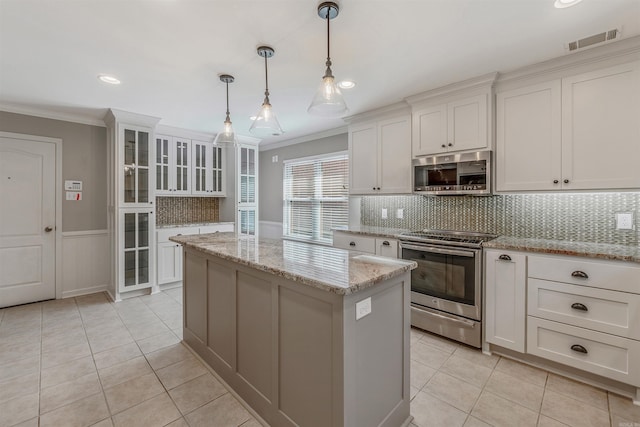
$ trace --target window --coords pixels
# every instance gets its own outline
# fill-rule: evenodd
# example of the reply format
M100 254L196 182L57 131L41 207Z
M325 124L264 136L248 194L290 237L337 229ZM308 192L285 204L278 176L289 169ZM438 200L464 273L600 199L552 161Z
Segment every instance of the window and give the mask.
M284 162L283 194L284 198L283 225L283 235L287 237L327 243L332 243L332 228L348 225L348 158L345 152L314 157L290 160Z

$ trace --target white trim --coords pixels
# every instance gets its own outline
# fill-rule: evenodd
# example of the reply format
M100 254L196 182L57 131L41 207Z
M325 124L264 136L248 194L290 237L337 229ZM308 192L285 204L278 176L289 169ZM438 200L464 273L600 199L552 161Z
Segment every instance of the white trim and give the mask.
M406 100L404 100L396 103L371 110L344 118L345 121L352 125L355 122L366 121L383 118L389 118L395 115L399 116L411 113L410 107Z
M62 147L63 141L59 138L46 137L0 131L0 137L55 144L55 214L55 240L55 289L56 299L62 298L62 189Z
M329 159L334 157L338 157L347 156L348 158L348 150L343 150L343 151L327 153L310 156L297 158L285 159L282 161L283 165L291 163L303 162L308 161L312 161L320 159Z
M106 229L100 229L98 230L92 230L76 231L72 231L62 232L62 236L65 237L83 236L98 235L103 235L108 234L108 230Z
M311 134L296 138L270 143L266 143L260 144L259 149L261 151L266 151L270 150L298 144L342 134L346 134L348 130L346 125L341 127L319 132Z
M161 124L157 124L155 132L156 136L161 135L165 135L177 137L181 138L192 139L205 142L212 142L215 137L215 133L202 132L176 127Z
M134 123L138 128L143 127L141 128L147 127L151 128L150 140L155 127L162 118L147 115L129 112L111 108L105 113L104 121L106 124L115 123L122 125L126 123ZM145 132L150 130L144 129ZM128 129L130 125L126 125Z
M102 127L106 127L104 120L100 118L95 118L88 115L86 116L79 114L65 113L55 110L51 110L29 106L20 105L16 105L8 103L0 103L0 110L5 112L49 119L69 122L97 126Z
M493 72L459 82L453 83L445 86L430 90L414 95L405 98L405 101L409 104L415 107L415 104L420 104L433 98L446 95L451 97L455 96L468 94L469 91L491 87L495 83L498 76L498 72Z
M102 292L107 292L107 293L111 299L111 295L108 293L106 285L97 286L84 288L70 291L64 291L62 297L63 298L67 298L85 295L97 293Z

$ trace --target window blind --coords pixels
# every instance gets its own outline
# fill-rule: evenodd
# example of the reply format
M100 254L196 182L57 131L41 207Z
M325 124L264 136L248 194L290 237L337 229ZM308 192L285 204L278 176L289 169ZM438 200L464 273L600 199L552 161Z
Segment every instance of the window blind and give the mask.
M283 223L283 234L288 237L328 243L332 242L332 228L348 225L348 158L346 153L334 153L328 155L311 158L286 161L284 166L283 195L284 200Z

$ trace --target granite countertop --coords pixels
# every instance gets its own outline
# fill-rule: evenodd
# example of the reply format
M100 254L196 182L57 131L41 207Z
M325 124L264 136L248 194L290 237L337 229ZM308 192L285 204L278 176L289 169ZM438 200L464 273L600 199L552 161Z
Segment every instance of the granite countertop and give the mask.
M393 228L381 227L362 225L356 226L350 226L346 228L336 228L332 230L354 234L371 235L369 236L388 238L397 238L399 234L411 231L407 229Z
M316 288L342 295L348 295L372 286L380 282L416 268L416 262L375 256L331 247L316 245L303 242L242 236L238 237L233 233L217 233L171 237L170 240L196 250L263 271Z
M234 224L234 222L206 222L202 223L186 223L164 224L156 224L156 229L178 228L189 227L201 227L217 225L228 224Z
M626 261L640 263L640 246L634 246L581 242L510 237L508 236L501 236L493 240L485 242L482 247L486 248L516 250L532 252L587 257L601 259Z

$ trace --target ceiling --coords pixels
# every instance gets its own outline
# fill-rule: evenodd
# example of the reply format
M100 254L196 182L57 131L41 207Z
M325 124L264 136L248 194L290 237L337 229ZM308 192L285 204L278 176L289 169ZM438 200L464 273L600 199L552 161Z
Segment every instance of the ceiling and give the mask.
M218 73L232 74L236 81L230 85L231 117L237 134L249 135L250 117L257 113L264 96L264 60L256 54L256 47L266 43L276 50L269 62L269 85L271 102L285 133L281 136L263 140L266 144L303 137L344 126L343 120L312 117L305 112L323 76L326 51L326 22L317 16L317 0L0 0L0 109L56 117L72 117L89 123L100 121L109 107L163 118L160 124L213 133L221 129L225 110L225 85L218 80ZM336 80L351 79L357 82L356 88L343 91L351 115L395 103L413 94L494 71L505 71L567 54L564 43L614 28L621 28L623 38L640 34L640 0L585 0L571 8L555 9L551 0L343 0L339 16L331 21L331 53ZM118 87L98 81L99 73L113 74L123 82Z

